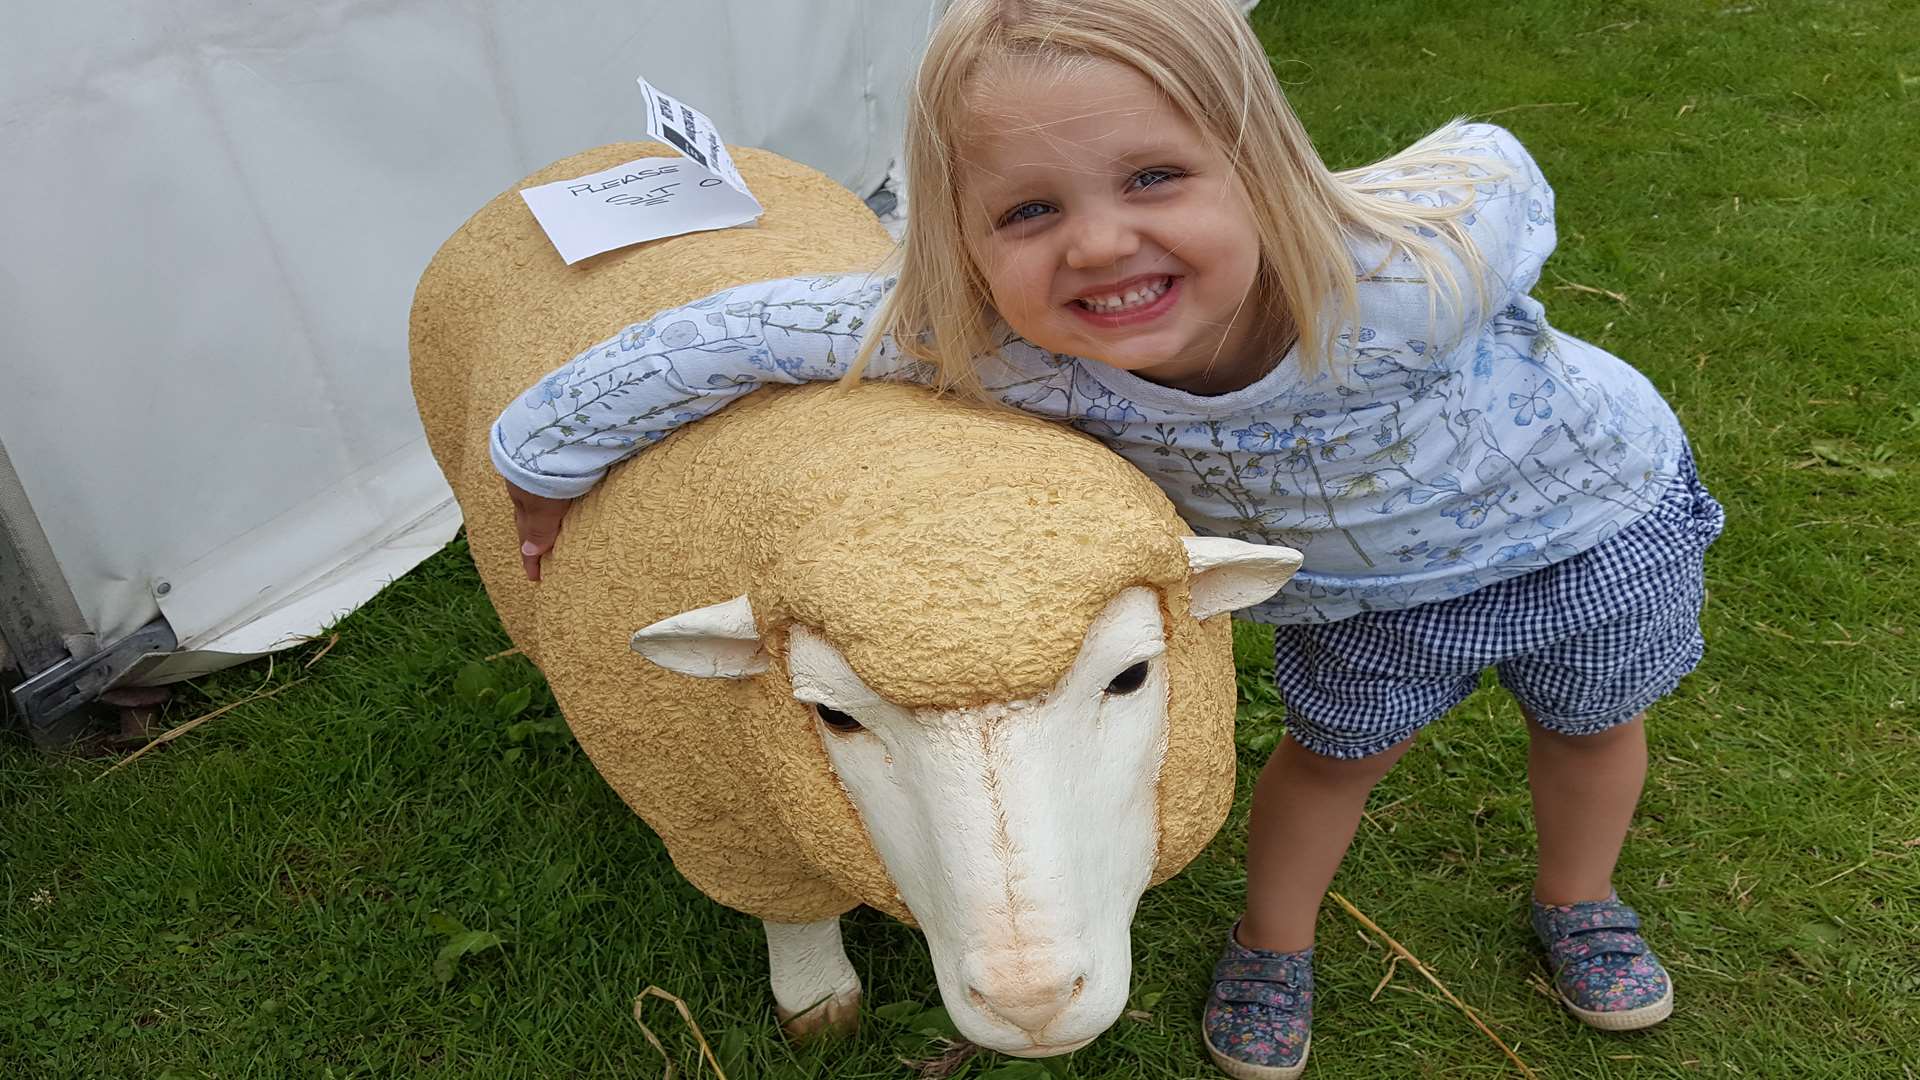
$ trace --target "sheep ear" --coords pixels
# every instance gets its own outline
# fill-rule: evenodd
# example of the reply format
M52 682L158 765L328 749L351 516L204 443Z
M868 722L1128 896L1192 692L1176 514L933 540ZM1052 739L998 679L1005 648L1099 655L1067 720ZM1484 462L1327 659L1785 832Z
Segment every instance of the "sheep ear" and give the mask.
M1223 537L1188 536L1184 538L1191 574L1189 581L1191 615L1198 619L1260 603L1275 594L1297 571L1302 561L1301 552L1282 546L1258 545Z
M631 639L631 649L662 667L691 676L711 678L742 678L767 672L769 666L747 596L742 595L731 600L674 615L635 632Z

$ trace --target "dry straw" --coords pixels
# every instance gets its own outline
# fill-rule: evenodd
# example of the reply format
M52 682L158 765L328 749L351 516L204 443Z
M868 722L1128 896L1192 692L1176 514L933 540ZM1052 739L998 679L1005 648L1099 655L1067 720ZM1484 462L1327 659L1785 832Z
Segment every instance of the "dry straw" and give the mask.
M654 985L649 985L633 1002L633 1017L649 1044L661 1054L665 1063L664 1080L672 1080L677 1071L672 1058L661 1042L642 1019L644 1001L651 996L670 1002L677 1010L695 1037L703 1059L711 1068L718 1080L728 1080L701 1029L684 1000Z
M1537 1075L1471 1008L1461 1001L1413 954L1389 935L1340 893L1329 891L1328 896L1341 906L1350 915L1383 941L1399 959L1405 960L1438 989L1445 998L1462 1012L1476 1026L1492 1040L1520 1071L1523 1076L1537 1080Z
M298 679L268 691L261 691L185 722L163 733L131 754L115 763L95 777L95 782L132 763L158 747L214 719L247 704L273 697L306 680Z

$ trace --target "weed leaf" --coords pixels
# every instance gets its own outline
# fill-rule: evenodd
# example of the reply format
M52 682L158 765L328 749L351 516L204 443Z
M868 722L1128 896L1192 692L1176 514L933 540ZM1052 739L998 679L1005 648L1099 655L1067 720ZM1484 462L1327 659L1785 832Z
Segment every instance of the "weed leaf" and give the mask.
M442 986L451 980L461 958L469 954L499 947L503 942L499 936L491 932L470 930L455 934L439 951L433 963L433 976Z
M875 1015L891 1022L904 1022L924 1011L924 1007L919 1003L911 1001L899 1001L883 1005L873 1010Z
M924 1034L958 1040L960 1036L945 1007L935 1007L921 1012L912 1023L913 1029Z
M496 713L500 718L510 720L517 716L527 708L531 700L532 691L530 687L523 686L502 696L495 705Z
M720 1033L714 1044L715 1055L728 1077L748 1075L746 1067L747 1061L747 1052L750 1040L748 1032L740 1028L730 1028Z
M494 676L484 663L477 661L470 661L463 666L455 677L453 688L456 695L461 701L474 706L479 703L484 691L494 688Z

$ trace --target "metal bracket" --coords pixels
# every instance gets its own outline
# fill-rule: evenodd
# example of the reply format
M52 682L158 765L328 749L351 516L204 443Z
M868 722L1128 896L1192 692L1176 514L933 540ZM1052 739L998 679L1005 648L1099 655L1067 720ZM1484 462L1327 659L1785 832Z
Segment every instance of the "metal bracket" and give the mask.
M177 644L176 635L164 619L157 619L89 656L63 661L27 679L9 692L17 709L24 715L33 740L44 747L73 741L86 727L85 713L79 712L140 658L148 653L173 651Z

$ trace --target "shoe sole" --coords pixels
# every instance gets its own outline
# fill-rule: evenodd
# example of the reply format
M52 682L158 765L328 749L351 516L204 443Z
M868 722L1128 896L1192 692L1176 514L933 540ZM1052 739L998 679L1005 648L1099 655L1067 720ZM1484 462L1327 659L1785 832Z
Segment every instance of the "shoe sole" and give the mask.
M1297 1080L1305 1070L1311 1047L1311 1036L1307 1041L1299 1062L1290 1066L1264 1066L1231 1058L1215 1047L1203 1031L1203 1040L1215 1065L1219 1070L1235 1080Z
M1627 1031L1643 1029L1657 1024L1666 1019L1673 1011L1673 990L1671 984L1663 998L1651 1004L1630 1010L1618 1011L1597 1011L1580 1008L1561 995L1561 999L1566 1008L1582 1022L1597 1029L1611 1031Z

